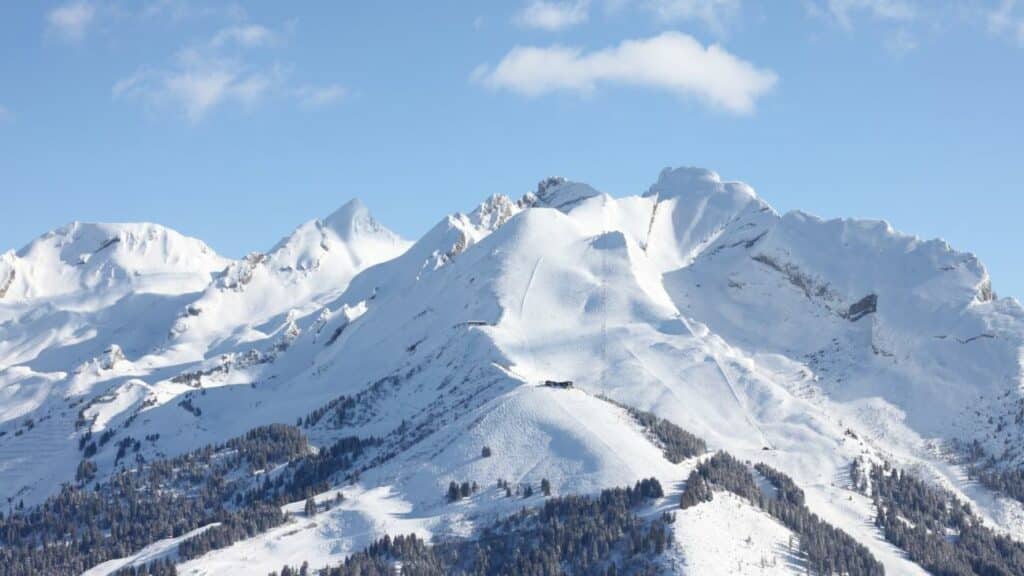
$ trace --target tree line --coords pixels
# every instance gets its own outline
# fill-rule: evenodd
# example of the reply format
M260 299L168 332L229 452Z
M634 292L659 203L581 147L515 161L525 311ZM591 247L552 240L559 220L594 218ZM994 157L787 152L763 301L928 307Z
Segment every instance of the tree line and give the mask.
M650 478L630 487L605 490L595 496L574 495L549 498L542 507L524 510L484 527L478 537L468 540L443 541L432 545L415 535L383 536L365 549L350 556L340 564L315 571L320 576L391 576L400 563L402 574L408 576L432 576L453 575L478 576L523 575L548 576L574 574L583 576L652 575L660 572L657 557L671 546L670 516L663 516L647 522L636 514L636 508L653 498L661 497L664 493L658 479ZM307 569L287 566L272 576L294 576L313 573Z
M249 538L287 521L280 506L322 491L334 475L348 470L365 449L377 445L377 439L343 438L313 454L304 435L295 427L276 423L254 429L221 445L209 445L177 457L152 460L132 469L120 469L104 481L94 482L95 465L81 464L79 483L62 487L61 491L34 508L12 510L8 516L0 515L0 576L46 574L56 576L77 574L101 562L127 556L156 541L181 536L206 525L219 524L179 544L179 554L186 559Z
M785 474L760 462L753 468L775 488L775 495L766 495L756 482L750 467L726 452L719 452L696 467L686 481L686 488L681 496L680 507L684 509L713 499L713 489L726 490L748 500L798 535L799 549L805 559L808 572L824 575L879 576L884 574L884 567L865 547L843 531L823 521L805 506L803 491Z
M1004 459L998 459L987 453L977 439L969 443L953 442L953 449L962 456L970 477L976 480L984 486L1024 504L1024 468L1015 468L1007 467L1004 463L1008 459L1004 453ZM1015 421L1018 425L1024 423L1024 406Z
M177 571L175 562L169 558L163 558L146 563L134 566L127 566L113 572L110 576L177 576Z
M632 418L642 427L651 441L661 448L667 460L675 464L707 452L706 442L701 438L685 430L668 420L660 417L650 412L643 411L628 405L617 402L605 396L600 396L600 398L627 411Z
M876 523L888 541L905 551L911 559L933 574L940 576L1006 576L1024 574L1024 545L985 526L981 518L974 514L969 505L963 502L950 492L926 482L912 474L884 464L874 464L868 469L858 460L851 465L851 476L857 485L868 484L861 479L870 479L871 494L876 511Z

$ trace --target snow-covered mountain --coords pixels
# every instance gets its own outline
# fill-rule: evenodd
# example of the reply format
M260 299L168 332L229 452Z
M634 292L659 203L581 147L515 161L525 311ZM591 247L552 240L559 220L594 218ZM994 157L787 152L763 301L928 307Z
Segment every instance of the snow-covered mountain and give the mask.
M1024 510L1007 478L1024 463L1024 308L1014 299L996 297L981 261L940 241L901 235L884 222L822 219L799 212L780 215L750 187L697 168L666 169L645 193L617 198L582 184L551 177L519 199L493 195L469 213L451 214L412 244L379 225L356 200L322 220L308 221L271 249L232 261L220 257L202 243L154 225L71 224L0 258L0 496L31 510L59 492L63 483L97 486L122 469L138 468L234 438L269 423L296 424L321 456L340 439L357 437L367 444L314 489L318 502L344 495L339 504L309 519L301 497L283 507L292 514L284 523L206 553L177 555L183 533L118 553L88 573L101 574L158 558L179 558L179 574L265 573L307 561L315 568L336 564L385 534L414 533L437 542L478 538L490 524L546 497L510 498L496 486L548 484L553 495L589 494L655 477L667 494L639 512L644 518L674 507L689 475L709 457L672 458L637 413L656 415L746 462L764 463L790 477L804 492L808 509L864 546L892 574L924 574L924 561L884 532L870 490L850 474L853 461L899 467L967 503L994 533L1024 540ZM679 512L657 566L671 573L804 573L811 560L792 552L796 530L749 499L729 494ZM256 467L227 476L255 474L255 487L289 471ZM445 495L452 481L482 487L452 503Z
M124 224L98 224L75 222L41 236L19 251L10 251L0 256L0 297L5 301L34 300L90 291L109 291L124 289L140 293L176 292L203 286L209 282L210 274L222 268L226 262L201 241L183 236L175 231L150 223Z

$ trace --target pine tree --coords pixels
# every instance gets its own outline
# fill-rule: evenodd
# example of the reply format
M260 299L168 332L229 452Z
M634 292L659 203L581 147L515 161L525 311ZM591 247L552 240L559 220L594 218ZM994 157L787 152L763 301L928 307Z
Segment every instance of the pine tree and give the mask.
M451 481L449 485L447 494L447 498L449 502L453 502L457 501L461 499L461 493L459 485L455 481Z
M686 488L681 497L680 502L680 507L684 509L694 506L703 502L707 502L713 500L713 495L704 478L696 469L688 477L686 481Z

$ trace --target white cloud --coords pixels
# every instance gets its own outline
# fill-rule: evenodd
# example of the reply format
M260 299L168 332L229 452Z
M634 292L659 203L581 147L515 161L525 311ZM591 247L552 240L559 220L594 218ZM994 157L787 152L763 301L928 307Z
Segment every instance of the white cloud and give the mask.
M752 113L757 99L773 88L779 79L773 71L759 68L738 58L716 44L705 47L692 37L678 32L666 32L652 38L625 41L617 46L587 53L578 48L560 46L540 47L515 47L495 67L482 66L473 72L473 79L495 89L508 89L531 97L558 91L590 93L601 83L636 85L662 89L686 97L696 97L713 106L735 113Z
M1017 0L1002 0L997 7L988 12L987 19L989 31L996 35L1009 37L1024 45L1024 15L1017 12Z
M587 21L589 8L589 0L531 0L517 16L517 21L523 26L551 31L555 31L567 28Z
M193 19L210 18L224 18L235 21L243 21L247 18L246 11L241 6L233 2L228 3L194 2L190 0L147 0L141 4L139 13L142 17L152 19L167 19L176 22Z
M193 49L180 52L173 66L163 69L145 69L117 82L112 89L114 98L137 99L158 106L169 106L179 109L190 122L199 122L213 109L223 104L233 103L251 107L282 81L283 74L278 69L264 70L250 70L237 60L210 55Z
M913 33L905 28L901 28L894 33L890 35L885 44L887 49L893 54L897 56L903 56L917 49L918 45L917 39Z
M308 85L302 86L295 90L295 95L304 106L313 107L319 107L331 104L339 100L348 92L343 86L336 84L330 84L323 86L318 86Z
M902 57L918 49L920 35L932 35L944 25L942 21L950 16L951 5L945 0L935 0L925 4L920 4L915 0L804 0L804 5L809 15L834 23L848 32L852 32L859 20L867 20L879 25L878 27L884 34L884 47L892 56Z
M290 98L304 106L319 107L335 102L345 94L344 88L337 84L291 87L289 66L267 62L268 54L249 50L255 47L275 44L280 34L260 25L242 24L221 29L208 40L179 51L167 66L143 67L134 74L116 82L112 88L113 99L138 101L154 107L176 110L192 123L199 123L214 110L232 105L250 109L269 97Z
M5 124L13 120L13 115L7 108L0 104L0 124Z
M84 0L77 0L57 7L50 11L47 16L48 30L69 41L76 42L83 39L95 15L95 7L90 3Z
M893 22L908 22L914 20L918 14L916 6L908 0L827 0L824 11L843 27L852 29L854 17L858 14L863 14L877 20ZM816 11L817 4L808 4L812 11Z
M740 9L740 0L647 0L647 7L653 11L660 19L667 21L696 20L701 21L714 30L721 30L724 21L734 16Z
M722 33L728 24L738 16L742 7L742 0L605 0L604 5L606 12L614 14L626 9L636 9L652 15L658 20L664 23L670 23L695 21L703 24L716 33Z
M211 45L215 47L222 47L232 43L244 47L256 47L268 44L274 41L276 37L275 33L263 26L259 25L243 25L229 27L222 29L215 34L211 41Z

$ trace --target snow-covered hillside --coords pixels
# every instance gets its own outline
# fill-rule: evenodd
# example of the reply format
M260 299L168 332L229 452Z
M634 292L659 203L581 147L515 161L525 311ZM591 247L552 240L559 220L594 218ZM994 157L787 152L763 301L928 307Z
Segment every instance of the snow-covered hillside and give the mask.
M226 262L202 242L155 224L98 224L74 222L64 227L45 234L17 252L10 251L0 256L0 297L6 302L30 299L35 300L90 291L107 291L125 288L138 293L180 292L200 288L209 282L211 274L223 268Z
M849 478L852 461L887 463L908 470L964 500L998 533L1024 539L1024 506L968 478L965 456L995 463L993 470L1014 470L1024 464L1024 308L1015 300L996 296L981 261L944 243L900 234L883 221L823 220L800 212L780 215L747 184L724 181L710 170L666 169L646 193L617 197L555 177L518 199L494 195L469 212L449 215L413 244L379 225L356 200L322 220L308 221L271 249L233 261L220 258L202 243L154 225L71 224L0 258L0 496L31 509L59 491L62 483L93 485L119 470L181 455L270 423L294 424L321 450L348 436L372 440L357 469L333 473L314 499L326 502L342 493L344 502L309 519L300 500L284 505L292 515L284 524L197 557L180 558L180 574L265 573L307 560L313 568L334 564L387 533L413 533L438 541L475 538L492 522L545 500L544 495L509 499L498 485L550 485L553 495L588 494L654 477L668 490L640 516L672 510L701 456L673 462L625 406L656 415L706 440L709 447L785 472L805 493L807 508L860 543L893 575L925 572L876 527L873 499ZM810 564L795 551L791 529L741 497L729 495L680 512L662 570L686 573L801 573ZM92 575L157 558L177 558L180 533L95 567ZM454 503L445 499L449 483L476 482L480 490ZM82 479L83 460L96 470Z

